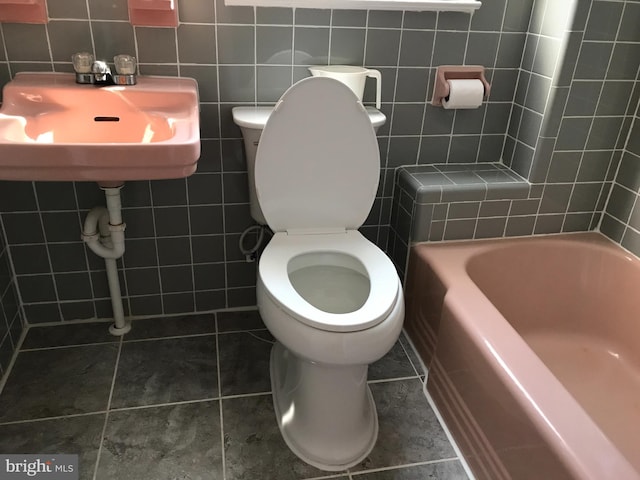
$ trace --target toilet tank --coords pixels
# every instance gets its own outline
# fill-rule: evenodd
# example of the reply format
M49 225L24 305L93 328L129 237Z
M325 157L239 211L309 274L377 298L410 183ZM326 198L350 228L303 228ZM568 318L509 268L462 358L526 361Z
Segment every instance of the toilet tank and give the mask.
M258 223L263 225L267 224L257 199L254 171L257 148L262 131L274 107L233 107L232 112L234 123L240 127L243 137L246 156L249 186L250 206L250 212L253 219ZM372 107L365 107L370 118L375 132L386 122L386 116L378 110Z

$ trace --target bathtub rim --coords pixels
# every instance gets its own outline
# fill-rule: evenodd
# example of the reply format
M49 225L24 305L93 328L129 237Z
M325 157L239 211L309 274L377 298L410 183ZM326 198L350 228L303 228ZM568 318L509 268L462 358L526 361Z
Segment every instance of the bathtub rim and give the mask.
M538 432L552 447L559 459L576 478L599 480L606 478L640 479L640 474L604 433L597 424L484 294L468 274L467 264L471 256L493 249L524 242L578 242L589 248L603 249L637 263L640 269L640 260L597 232L579 233L513 238L414 244L420 260L426 261L446 288L444 303L474 344L490 364L514 399L527 413ZM453 273L444 270L451 268L451 261L458 270ZM451 278L455 273L455 285ZM540 374L531 375L532 371Z

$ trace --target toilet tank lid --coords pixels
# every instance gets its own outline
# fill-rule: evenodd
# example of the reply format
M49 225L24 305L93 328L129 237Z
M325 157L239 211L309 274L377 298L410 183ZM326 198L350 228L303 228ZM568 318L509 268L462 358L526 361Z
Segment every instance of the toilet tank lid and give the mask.
M262 106L256 107L246 106L232 107L232 115L234 123L240 127L260 130L264 129L266 123L274 108L273 106ZM365 108L374 128L378 128L386 123L386 116L374 107L368 106Z

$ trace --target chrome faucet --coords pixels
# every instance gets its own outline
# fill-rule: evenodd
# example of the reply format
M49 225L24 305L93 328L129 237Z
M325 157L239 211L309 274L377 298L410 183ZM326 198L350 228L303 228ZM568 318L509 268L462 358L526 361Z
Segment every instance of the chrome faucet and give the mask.
M96 83L101 84L114 84L112 75L111 70L107 63L104 61L97 60L99 61L94 61L91 67L91 72Z
M110 67L106 61L98 60L94 61L93 56L89 53L81 52L73 55L72 59L76 76L76 83L83 84L110 85L134 85L137 83L136 68L136 62L135 58L129 55L118 55L114 57L115 69L117 73L113 74Z

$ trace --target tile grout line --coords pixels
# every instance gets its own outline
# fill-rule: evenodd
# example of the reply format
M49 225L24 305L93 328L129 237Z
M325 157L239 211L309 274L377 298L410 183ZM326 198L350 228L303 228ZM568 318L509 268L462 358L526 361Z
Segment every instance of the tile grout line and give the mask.
M221 380L220 357L218 326L218 314L215 317L215 327L216 333L215 337L216 351L216 370L217 378L219 411L221 451L221 459L222 479L226 480L226 464L225 443L224 422L222 389Z
M422 391L429 405L433 411L449 442L469 479L470 480L475 480L475 478L461 451L438 409L437 408L432 398L427 389L427 383L425 379Z
M100 460L101 455L105 439L105 436L109 418L109 412L111 405L120 359L123 345L122 336L120 340L114 368L110 391L108 398L103 427L100 439L100 443L97 454L94 469L93 480L97 479Z

